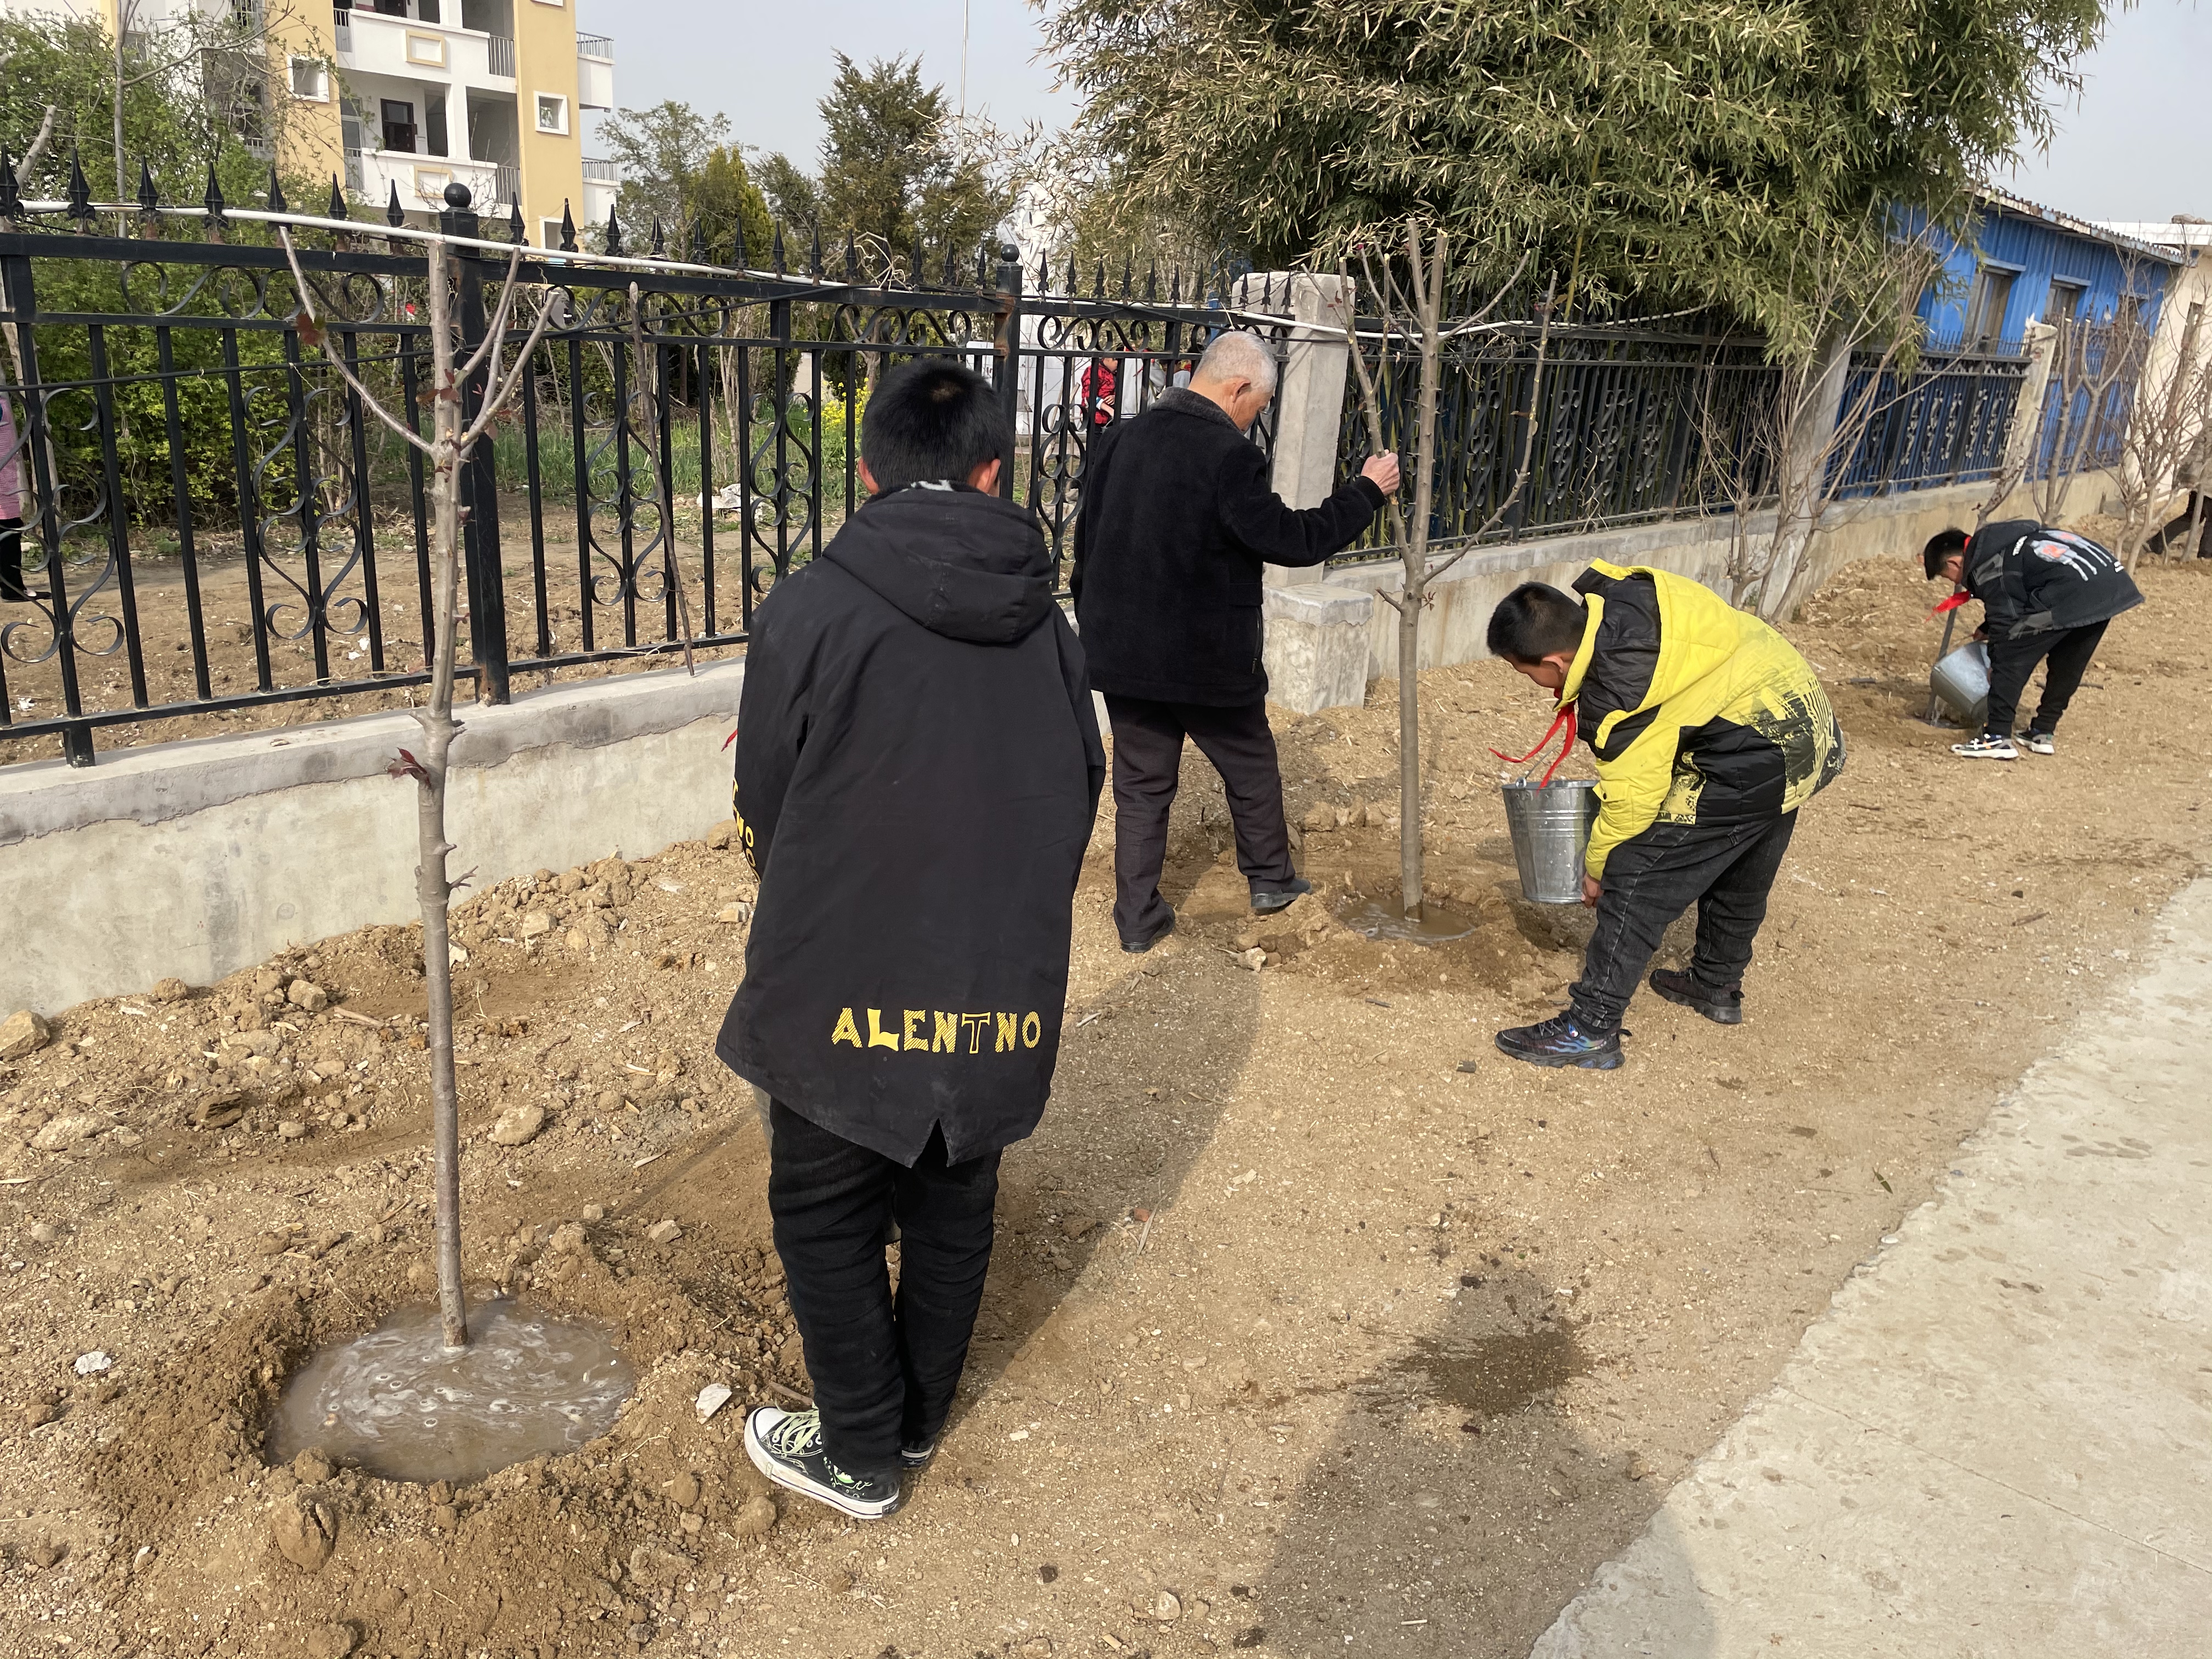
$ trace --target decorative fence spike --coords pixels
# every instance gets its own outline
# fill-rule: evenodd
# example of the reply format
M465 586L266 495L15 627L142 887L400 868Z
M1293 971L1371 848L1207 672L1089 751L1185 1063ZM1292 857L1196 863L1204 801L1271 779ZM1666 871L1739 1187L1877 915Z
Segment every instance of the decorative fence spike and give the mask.
M710 262L708 240L703 217L692 222L688 244L688 252L691 263L705 264Z
M924 252L921 229L917 223L909 268L909 285L917 289L924 287Z
M949 240L945 251L942 285L945 290L951 290L958 287L959 271L955 248Z
M1182 301L1182 280L1180 265L1173 268L1170 294L1170 304L1179 305Z
M741 212L736 221L733 241L733 268L741 271L748 268L749 258L745 239L743 216Z
M1104 300L1106 292L1106 277L1103 257L1096 261L1094 278L1094 299Z
M820 228L818 222L812 228L811 246L809 276L816 281L819 281L823 269L823 259Z
M349 204L336 173L331 175L330 196L325 216L333 220L344 221L349 218Z
M775 274L779 276L786 275L786 250L783 228L779 221L775 227L772 245L772 267Z
M1121 297L1125 301L1132 298L1133 268L1133 254L1125 255L1125 265L1121 281Z
M20 196L15 166L3 144L0 144L0 220L13 221L20 214Z
M576 230L569 199L564 198L561 227L560 251L573 253L580 251L576 237Z
M88 180L83 172L76 149L73 144L68 192L68 216L74 220L89 220L96 216L92 206Z
M986 291L992 288L991 249L987 246L979 252L975 285L978 290Z
M1149 264L1145 291L1146 301L1149 303L1158 302L1158 270L1156 257Z
M142 172L137 198L141 211L149 216L157 213L160 206L157 187L148 161L142 157Z
M848 283L857 283L859 276L859 266L856 240L854 234L848 230L844 258L845 277Z
M656 214L653 219L648 255L655 258L664 258L665 254L665 235L662 225Z
M525 222L520 212L519 201L510 204L509 239L513 246L520 246L527 245L527 236Z
M404 222L404 211L401 204L395 180L390 183L388 201L386 215L387 224L395 228L402 227Z
M1078 291L1078 277L1075 257L1071 251L1068 259L1064 293L1068 297L1074 297Z
M268 210L273 213L282 213L289 211L276 167L272 162L270 168L267 197Z
M621 230L614 207L611 204L605 232L605 253L612 256L619 256L623 252Z
M212 228L220 228L223 223L225 204L213 165L210 163L204 199L204 204ZM397 200L395 185L395 205Z

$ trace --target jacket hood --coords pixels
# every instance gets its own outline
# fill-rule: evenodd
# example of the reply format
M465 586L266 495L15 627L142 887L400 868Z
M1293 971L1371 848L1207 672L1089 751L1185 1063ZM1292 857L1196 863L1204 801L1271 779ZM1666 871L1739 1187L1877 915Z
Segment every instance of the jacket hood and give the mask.
M972 643L1002 645L1018 641L1044 621L1053 606L1053 568L1042 531L1029 508L965 487L915 485L875 498L860 508L833 540L823 556L924 628L940 635Z
M1655 567L1620 567L1595 560L1589 568L1616 582L1638 574L1650 577L1656 591L1661 620L1661 651L1647 694L1637 708L1622 712L1630 715L1662 704L1725 663L1740 643L1745 618L1710 589L1692 580ZM1577 699L1592 659L1605 609L1601 592L1583 595L1588 617L1582 642L1569 670L1557 706L1562 709Z

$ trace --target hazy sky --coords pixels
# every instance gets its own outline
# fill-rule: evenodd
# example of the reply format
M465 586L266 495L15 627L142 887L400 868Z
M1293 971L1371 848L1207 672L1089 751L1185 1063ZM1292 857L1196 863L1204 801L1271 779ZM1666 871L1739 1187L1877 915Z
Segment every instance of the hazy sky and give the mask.
M617 98L632 108L672 98L727 114L738 140L764 150L781 149L810 165L820 135L815 105L829 86L836 49L858 58L921 52L925 73L956 98L961 77L961 0L576 0L580 27L616 38ZM2060 111L2060 132L2048 157L2027 159L2004 184L2019 193L2089 219L2164 220L2180 211L2212 218L2212 119L2206 84L2212 76L2212 0L2146 0L2136 9L2114 15L2104 45L2081 65L2089 81L2078 106ZM969 0L968 103L1012 125L1034 118L1057 125L1073 111L1073 99L1053 89L1050 67L1032 60L1038 44L1036 14L1020 0Z

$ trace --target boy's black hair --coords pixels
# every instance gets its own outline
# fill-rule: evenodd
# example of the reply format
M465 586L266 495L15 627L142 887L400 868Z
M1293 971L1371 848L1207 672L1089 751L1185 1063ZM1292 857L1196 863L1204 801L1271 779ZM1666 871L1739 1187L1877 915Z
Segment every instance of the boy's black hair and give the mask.
M959 364L924 359L902 365L887 374L870 394L863 421L860 453L881 494L924 481L963 483L978 466L1011 456L1013 437L994 389L978 374Z
M1520 663L1534 663L1554 653L1575 653L1580 646L1587 617L1583 605L1571 596L1548 585L1528 581L1514 589L1494 609L1487 628L1487 644L1492 654Z
M1940 575L1943 562L1948 557L1963 551L1971 538L1967 532L1954 527L1939 532L1927 542L1923 549L1923 569L1927 579L1933 580Z

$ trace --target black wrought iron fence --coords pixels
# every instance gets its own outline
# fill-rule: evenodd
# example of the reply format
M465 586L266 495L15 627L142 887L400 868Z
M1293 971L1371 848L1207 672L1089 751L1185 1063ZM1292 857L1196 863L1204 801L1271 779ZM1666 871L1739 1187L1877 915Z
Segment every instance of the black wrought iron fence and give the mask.
M300 297L275 228L289 226L319 313L363 383L421 430L429 350L422 233L348 222L337 196L329 218L204 207L94 206L82 192L71 204L0 203L0 289L11 348L0 366L24 487L27 603L0 606L0 759L52 752L23 739L56 738L72 763L90 764L96 730L189 717L234 718L275 703L399 693L427 679L430 521L422 457L386 428L297 331ZM767 271L658 257L525 249L516 278L567 290L570 321L545 337L518 406L466 471L466 662L483 701L505 701L513 678L741 645L758 599L818 550L860 501L856 425L866 387L889 364L921 356L964 361L998 386L1018 436L1002 488L1034 506L1064 560L1089 441L1105 423L1146 407L1232 319L1216 285L1170 272L1025 273L1009 247L970 258L949 249L927 281L919 248L895 281L864 282L851 246L837 276L816 246L790 271L780 234ZM521 230L518 218L484 238L464 199L442 223L461 255L460 325L467 343L480 338Z
M1867 424L1850 453L1838 457L1839 497L1860 496L1990 479L2000 470L2026 374L2026 359L2017 353L1960 353L1925 356L1906 371L1868 353L1856 358L1846 379L1842 407L1868 410Z
M1727 483L1711 472L1717 455L1755 453L1744 434L1774 389L1775 374L1756 340L1616 328L1555 329L1543 344L1533 324L1471 335L1448 346L1439 392L1437 484L1430 527L1431 545L1445 550L1475 536L1497 517L1484 539L1504 542L1565 528L1594 528L1668 518L1732 500ZM1389 342L1371 353L1386 445L1411 459L1419 360L1411 342ZM1342 464L1352 467L1369 443L1356 378L1348 384L1340 441ZM1340 563L1388 556L1387 531L1379 520ZM1525 448L1531 457L1528 486L1509 503Z

